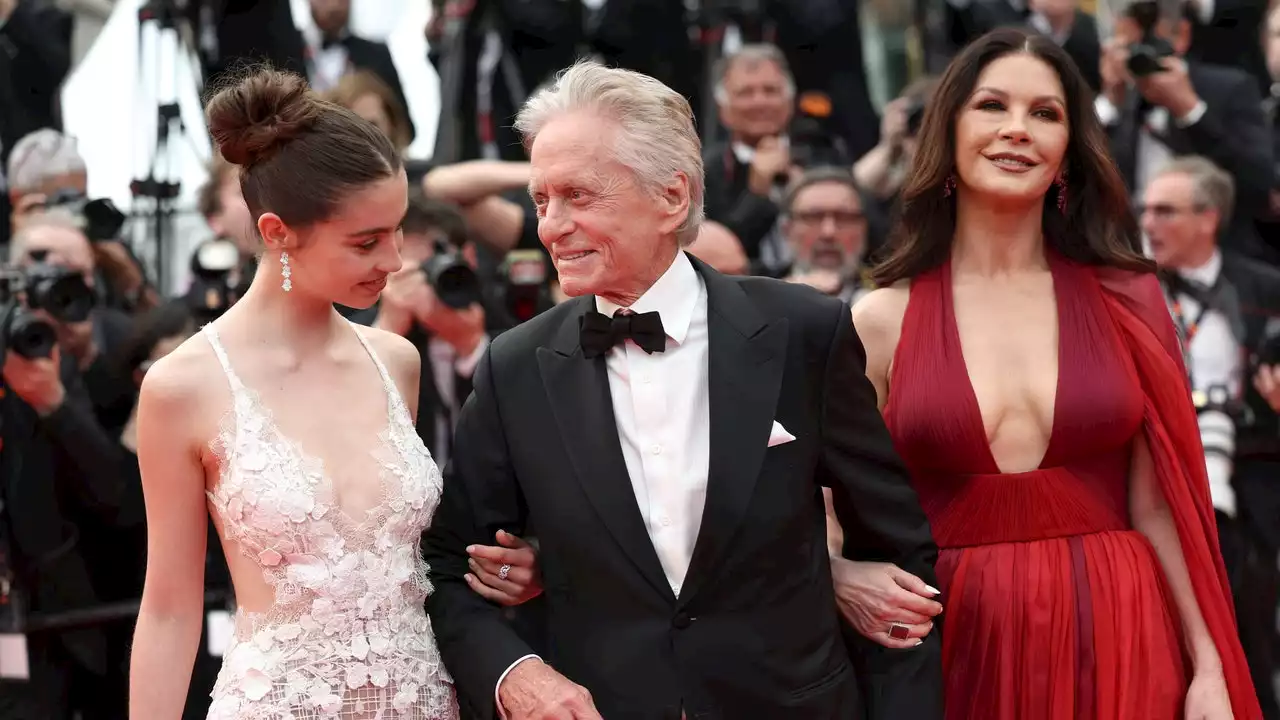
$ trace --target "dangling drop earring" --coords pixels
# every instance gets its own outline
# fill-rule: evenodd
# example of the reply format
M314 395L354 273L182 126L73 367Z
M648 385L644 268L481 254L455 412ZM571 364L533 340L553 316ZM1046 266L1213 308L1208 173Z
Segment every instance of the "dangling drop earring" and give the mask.
M1058 178L1056 182L1057 190L1057 206L1060 212L1065 215L1066 211L1067 193L1067 176L1065 170Z
M286 251L282 251L280 256L281 274L283 278L282 289L286 292L290 292L292 287L291 276L291 270L289 262L289 257Z
M944 197L949 197L954 191L956 184L955 176L953 174L948 176L943 185L943 193Z

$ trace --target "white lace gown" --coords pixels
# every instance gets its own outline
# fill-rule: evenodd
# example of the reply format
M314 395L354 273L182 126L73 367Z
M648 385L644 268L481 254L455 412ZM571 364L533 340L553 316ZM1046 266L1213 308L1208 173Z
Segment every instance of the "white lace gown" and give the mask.
M420 535L430 522L442 491L442 475L414 429L409 413L386 369L363 336L357 334L381 375L388 400L389 423L374 454L382 476L382 501L363 519L349 518L336 506L332 483L320 463L281 433L255 394L239 380L212 325L203 328L230 382L234 405L215 445L223 466L216 489L208 495L227 537L258 565L275 598L269 612L237 612L236 631L213 690L209 720L456 720L458 713L451 680L441 662L423 602L431 589L419 548Z

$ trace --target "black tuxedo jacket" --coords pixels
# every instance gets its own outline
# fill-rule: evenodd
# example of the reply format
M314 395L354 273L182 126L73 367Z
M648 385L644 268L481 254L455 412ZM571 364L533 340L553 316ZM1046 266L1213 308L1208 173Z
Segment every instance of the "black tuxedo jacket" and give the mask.
M1166 141L1174 156L1201 155L1208 158L1231 175L1235 183L1236 205L1231 224L1224 238L1224 247L1263 258L1274 257L1275 249L1263 249L1253 228L1253 217L1269 213L1269 194L1275 181L1272 159L1271 135L1255 81L1245 72L1235 68L1211 65L1190 60L1187 64L1189 78L1196 92L1206 104L1206 111L1199 121L1187 128L1178 128L1170 117ZM1139 132L1145 119L1141 114L1141 95L1131 89L1120 111L1119 120L1107 128L1114 158L1132 192L1141 192L1134 185L1138 159L1137 154Z
M462 411L441 505L424 540L434 590L427 603L442 655L463 700L478 717L493 717L495 685L503 671L530 650L501 618L499 609L467 588L467 544L490 543L497 529L538 536L549 627L549 664L590 691L602 715L610 720L713 719L816 720L863 717L865 703L883 718L941 718L941 676L937 634L910 652L872 651L871 671L858 678L842 638L826 550L822 487L831 487L849 511L841 522L869 551L933 582L936 545L880 416L848 305L803 287L769 279L724 277L693 259L706 287L709 334L710 464L705 512L681 595L674 596L641 519L616 430L604 358L584 359L578 340L578 319L595 304L585 296L556 307L495 339L476 373L474 391ZM798 439L769 449L766 445L775 419Z

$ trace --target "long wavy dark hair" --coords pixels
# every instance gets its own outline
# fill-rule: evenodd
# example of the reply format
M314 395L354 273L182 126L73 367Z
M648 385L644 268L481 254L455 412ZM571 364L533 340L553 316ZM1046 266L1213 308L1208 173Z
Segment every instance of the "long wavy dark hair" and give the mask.
M923 116L916 156L901 191L894 229L872 272L872 280L881 287L930 270L947 261L955 229L955 194L944 194L946 179L955 172L955 131L957 114L972 94L981 73L993 60L1023 52L1042 60L1056 71L1064 90L1070 137L1063 163L1068 178L1066 212L1058 211L1056 184L1046 194L1042 216L1045 240L1060 254L1077 262L1151 273L1155 265L1142 254L1139 227L1130 205L1126 186L1110 155L1108 138L1095 113L1092 93L1073 61L1057 44L1045 36L1013 27L995 30L970 43L947 67Z

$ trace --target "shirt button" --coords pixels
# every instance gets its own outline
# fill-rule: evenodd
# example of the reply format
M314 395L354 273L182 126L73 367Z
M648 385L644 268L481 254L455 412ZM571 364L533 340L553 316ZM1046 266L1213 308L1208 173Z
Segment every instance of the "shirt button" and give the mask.
M671 524L671 519L667 516L663 516L660 521L661 525L668 528Z
M661 454L662 450L662 445L654 444L651 449L652 454L657 455Z
M641 375L640 379L642 384L649 384L651 381L651 376L647 373Z

